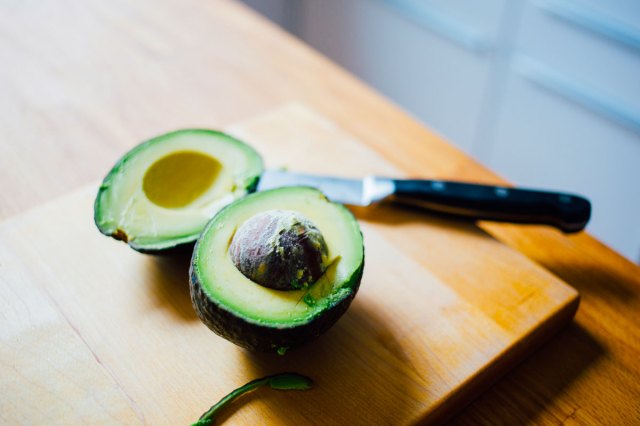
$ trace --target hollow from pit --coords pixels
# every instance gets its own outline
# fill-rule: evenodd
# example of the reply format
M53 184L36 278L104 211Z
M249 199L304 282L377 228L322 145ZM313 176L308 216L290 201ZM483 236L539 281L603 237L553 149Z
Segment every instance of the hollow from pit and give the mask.
M203 153L194 151L178 151L165 156L159 159L148 168L143 178L143 190L147 198L153 203L161 207L172 209L186 207L205 193L215 181L222 168L222 164L215 158Z

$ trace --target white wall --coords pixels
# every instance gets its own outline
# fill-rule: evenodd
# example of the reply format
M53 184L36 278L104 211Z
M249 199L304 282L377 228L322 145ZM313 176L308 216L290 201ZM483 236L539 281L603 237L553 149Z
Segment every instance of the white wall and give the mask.
M591 198L594 208L589 231L632 260L640 261L640 2L631 0L487 0L481 1L463 0L246 0L264 13L407 109L419 119L473 156L518 185L552 188L582 193Z

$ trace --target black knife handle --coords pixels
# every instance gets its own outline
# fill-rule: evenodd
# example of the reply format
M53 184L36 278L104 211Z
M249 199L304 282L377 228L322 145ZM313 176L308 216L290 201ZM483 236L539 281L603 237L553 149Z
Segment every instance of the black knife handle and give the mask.
M586 225L591 215L591 205L588 200L578 195L563 193L447 181L429 180L393 180L394 191L392 200L399 203L415 205L439 212L468 218L507 222L551 225L567 233L581 231Z

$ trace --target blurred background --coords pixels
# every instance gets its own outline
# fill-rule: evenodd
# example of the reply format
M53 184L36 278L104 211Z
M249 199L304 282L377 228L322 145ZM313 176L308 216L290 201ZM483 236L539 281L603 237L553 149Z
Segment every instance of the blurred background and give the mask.
M640 263L640 1L636 0L307 0L242 0L247 4L353 73L464 151L517 185L579 192L591 198L594 208L588 231L633 261Z

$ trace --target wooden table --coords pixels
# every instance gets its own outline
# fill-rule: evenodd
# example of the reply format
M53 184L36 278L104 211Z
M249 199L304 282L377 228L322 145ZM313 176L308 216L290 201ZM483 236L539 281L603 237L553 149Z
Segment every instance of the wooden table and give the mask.
M0 6L0 122L0 219L7 219L102 177L115 160L135 143L165 131L187 126L220 127L292 101L308 104L363 141L393 163L415 175L489 182L504 182L496 176L408 117L405 113L324 58L242 6L226 0L192 1L153 1L91 0L63 4L49 0L36 3L17 1ZM457 416L453 422L462 424L581 423L604 424L628 424L640 421L640 336L637 318L640 307L640 269L585 233L567 237L545 227L485 224L481 226L498 239L520 251L577 289L583 298L574 322Z

